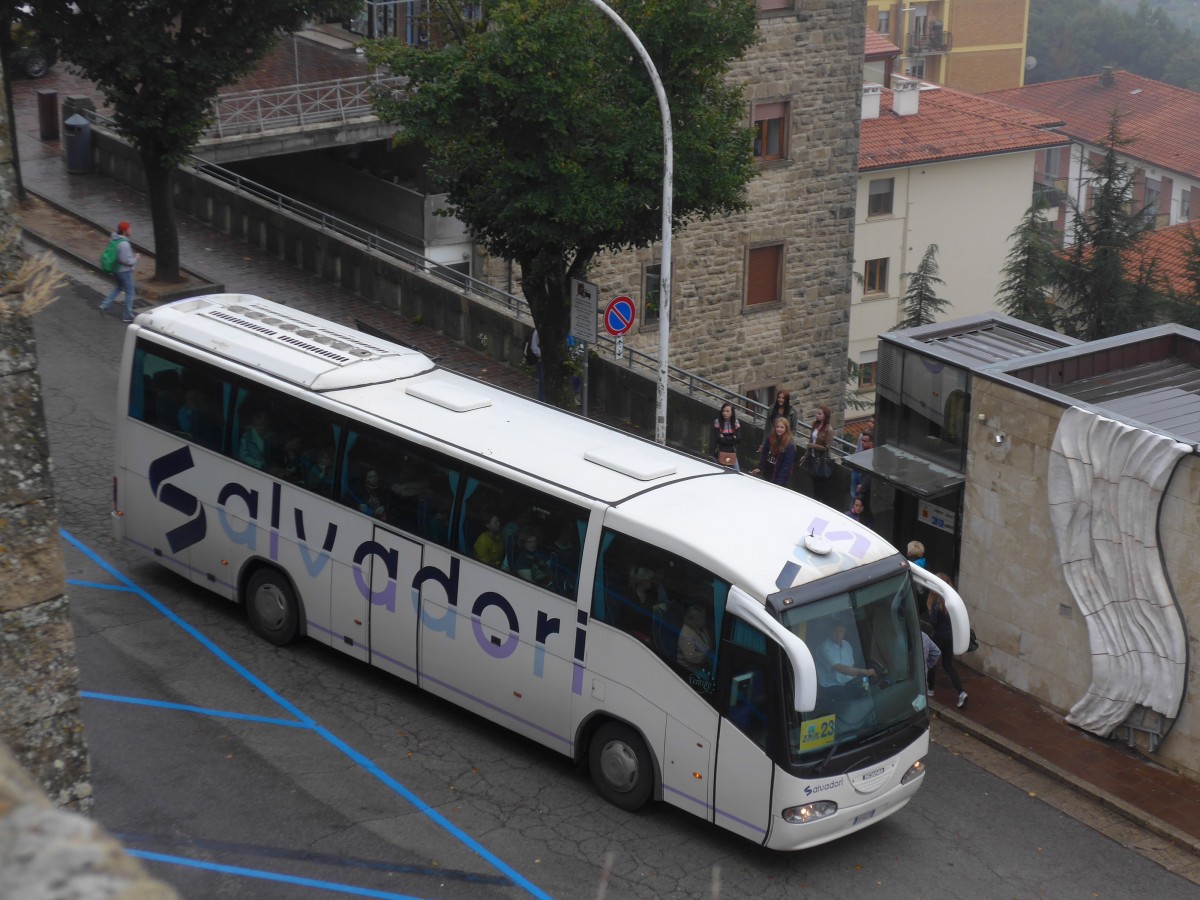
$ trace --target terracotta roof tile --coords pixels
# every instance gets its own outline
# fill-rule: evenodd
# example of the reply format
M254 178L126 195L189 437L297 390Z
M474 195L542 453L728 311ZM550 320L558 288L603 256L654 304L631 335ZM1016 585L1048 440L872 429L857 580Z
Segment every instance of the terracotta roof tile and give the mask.
M1187 266L1193 237L1200 238L1200 223L1184 223L1147 233L1124 261L1133 266L1140 265L1143 261L1156 260L1157 274L1172 288L1182 293L1189 293L1196 288L1188 276Z
M1135 142L1122 149L1122 154L1160 168L1200 178L1200 143L1196 136L1200 118L1200 93L1169 85L1123 71L1115 71L1110 86L1103 85L1099 76L1087 76L986 93L985 97L1019 107L1061 117L1064 123L1060 130L1080 142L1103 144L1114 107L1121 113L1121 134Z
M867 171L925 163L1066 145L1066 137L1046 129L1060 121L1042 114L1019 110L995 101L943 87L920 91L918 114L898 117L892 110L892 90L882 90L880 118L861 121L859 171Z
M885 59L900 54L900 48L891 42L889 38L868 27L866 29L865 58L869 60Z

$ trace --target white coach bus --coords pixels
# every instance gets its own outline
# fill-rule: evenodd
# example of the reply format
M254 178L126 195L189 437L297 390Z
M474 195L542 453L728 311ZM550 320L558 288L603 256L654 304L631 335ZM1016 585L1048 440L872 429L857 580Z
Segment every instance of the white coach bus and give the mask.
M116 535L196 584L244 605L253 630L276 645L307 635L584 763L599 793L626 810L660 799L772 849L798 849L846 835L897 811L919 790L928 746L926 687L914 578L946 595L958 650L965 650L969 622L960 597L859 524L801 495L438 367L419 353L253 296L222 294L181 301L141 314L127 332L118 399L113 518Z

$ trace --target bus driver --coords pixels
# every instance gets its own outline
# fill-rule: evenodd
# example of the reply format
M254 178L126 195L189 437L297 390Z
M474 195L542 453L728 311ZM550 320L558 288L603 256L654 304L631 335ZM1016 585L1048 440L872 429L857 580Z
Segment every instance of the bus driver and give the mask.
M874 677L876 673L873 668L856 667L854 648L846 639L848 628L842 621L834 621L831 634L819 647L815 659L820 687L834 697L843 697L855 691L863 677Z

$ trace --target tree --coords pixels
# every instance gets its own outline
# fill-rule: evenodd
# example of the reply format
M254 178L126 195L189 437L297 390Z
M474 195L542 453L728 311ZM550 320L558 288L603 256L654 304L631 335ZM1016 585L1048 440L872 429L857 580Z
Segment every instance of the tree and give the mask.
M56 42L60 54L98 87L113 110L117 130L134 146L143 165L153 222L157 280L170 281L179 279L178 231L172 197L173 173L207 127L211 104L218 91L252 70L283 30L296 30L308 19L326 12L347 12L360 5L352 0L255 0L244 2L201 0L88 0L77 4L59 0L37 3L33 17L39 31Z
M1051 293L1057 272L1057 257L1054 245L1054 227L1045 214L1047 207L1043 202L1036 202L1027 211L1021 221L1008 237L1012 245L1001 273L1003 277L997 297L998 304L1008 315L1053 330L1056 325Z
M1153 225L1144 210L1131 208L1133 170L1120 159L1117 152L1131 143L1120 135L1120 115L1114 110L1111 116L1102 161L1088 164L1087 184L1092 204L1087 210L1070 201L1075 242L1065 254L1058 284L1063 331L1088 341L1145 328L1155 322L1161 305L1153 259L1138 264L1136 271L1128 271L1126 259L1138 258L1129 252Z
M1186 238L1188 242L1184 262L1183 277L1177 280L1184 285L1174 287L1169 293L1169 312L1173 321L1191 328L1200 329L1200 227L1194 226L1187 231Z
M901 277L907 279L907 286L903 301L905 313L901 322L891 330L910 329L932 324L937 314L942 312L950 306L950 301L937 296L937 286L945 283L939 275L939 268L936 258L939 247L935 244L929 244L916 270L910 273L903 273Z
M652 246L660 237L663 166L661 122L649 75L623 33L597 9L582 0L502 0L488 7L489 25L437 50L418 50L387 40L368 45L368 59L410 79L408 91L377 96L375 106L380 118L402 125L401 140L421 142L429 154L429 172L452 210L489 254L519 264L521 285L539 333L548 399L565 406L572 400L564 363L569 320L571 278L583 279L597 253ZM675 225L743 209L745 187L754 172L742 93L725 81L728 68L755 41L755 5L744 0L627 0L611 3L645 45L665 86L672 115L675 148L673 212Z
M1108 65L1146 77L1193 89L1200 77L1193 63L1198 59L1195 36L1190 29L1179 27L1162 7L1156 8L1144 0L1134 3L1122 2L1123 9L1101 0L1032 0L1029 14L1028 51L1038 62L1029 76L1028 83L1051 81L1096 74L1102 66Z

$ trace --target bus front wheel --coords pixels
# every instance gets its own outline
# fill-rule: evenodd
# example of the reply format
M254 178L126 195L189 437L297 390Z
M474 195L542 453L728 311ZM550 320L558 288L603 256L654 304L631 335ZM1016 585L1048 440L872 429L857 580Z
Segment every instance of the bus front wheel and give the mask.
M644 805L650 797L654 781L652 761L643 741L635 731L626 725L610 722L601 726L593 737L589 750L589 769L594 784L599 794L611 803L627 811L633 811Z
M298 607L294 592L286 579L275 570L264 568L254 573L247 584L246 595L247 614L252 628L261 637L273 644L283 646L295 638L298 628Z

